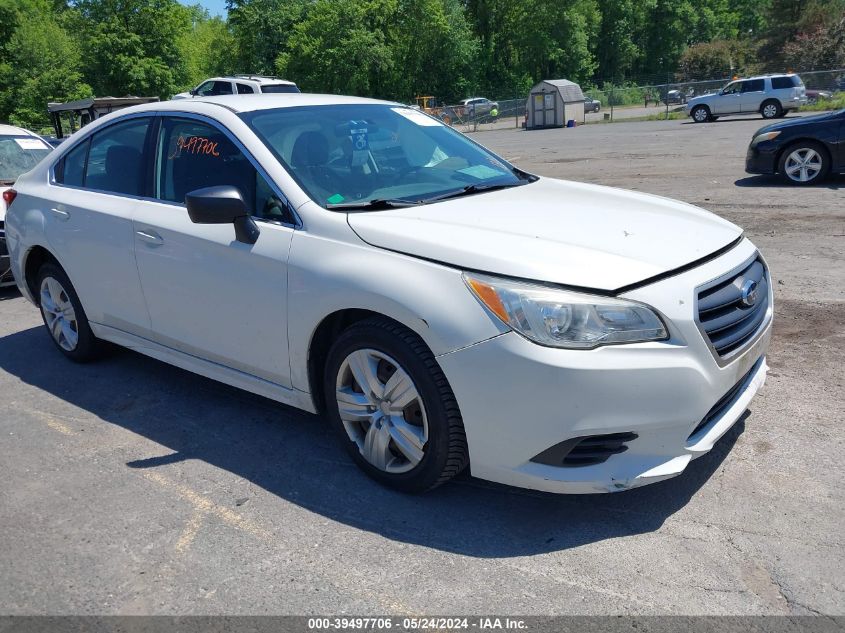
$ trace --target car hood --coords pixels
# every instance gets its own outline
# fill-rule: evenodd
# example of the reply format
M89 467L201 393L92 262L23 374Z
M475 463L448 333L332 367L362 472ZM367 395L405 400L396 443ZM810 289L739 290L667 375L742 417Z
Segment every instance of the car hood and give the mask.
M710 94L700 95L688 98L686 105L691 106L700 103L705 103L714 97L718 96L718 93L712 93Z
M349 225L362 240L375 246L468 269L533 280L612 291L681 267L716 252L741 236L741 228L693 205L655 196L594 185L543 178L531 184L409 208L348 214Z
M754 135L755 137L761 134L772 131L780 130L828 121L842 120L845 116L845 109L840 111L825 113L818 115L797 117L791 118L767 125L759 129Z

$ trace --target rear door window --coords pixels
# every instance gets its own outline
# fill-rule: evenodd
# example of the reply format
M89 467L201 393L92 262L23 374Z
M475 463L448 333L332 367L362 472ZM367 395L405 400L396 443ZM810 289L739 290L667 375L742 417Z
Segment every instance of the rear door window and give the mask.
M742 82L742 93L753 92L762 92L764 89L764 79L756 79Z
M236 85L238 95L239 94L254 94L255 90L250 86L246 84L238 83Z
M144 149L151 118L135 118L111 125L100 132L95 133L91 140L85 169L84 186L91 189L127 195L140 196L145 194L145 184L146 162L144 158Z

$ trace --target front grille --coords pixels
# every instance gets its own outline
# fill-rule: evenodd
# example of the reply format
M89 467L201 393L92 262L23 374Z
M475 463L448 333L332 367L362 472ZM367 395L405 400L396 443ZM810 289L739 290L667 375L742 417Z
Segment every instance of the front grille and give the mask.
M738 350L747 342L754 337L766 317L769 304L769 279L766 268L759 256L741 271L724 279L698 292L698 321L704 333L718 355L723 358ZM752 288L757 289L753 292L748 292Z
M627 443L637 438L637 434L630 432L577 437L566 440L547 449L534 457L529 461L555 466L565 466L569 467L595 465L607 461L611 456L628 450Z
M688 436L688 440L693 437L722 415L724 411L731 407L747 385L752 374L758 369L761 359L716 403Z

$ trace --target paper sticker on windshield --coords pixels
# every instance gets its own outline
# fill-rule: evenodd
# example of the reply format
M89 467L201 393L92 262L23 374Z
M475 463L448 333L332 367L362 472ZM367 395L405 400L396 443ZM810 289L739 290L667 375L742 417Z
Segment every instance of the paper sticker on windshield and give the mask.
M441 126L443 125L440 121L429 116L418 110L410 108L398 107L400 108L392 108L393 111L420 126Z
M16 143L24 150L41 150L50 149L44 142L39 139L33 138L15 138Z
M360 166L366 164L369 158L369 136L367 127L358 127L350 130L350 132L353 148L351 166Z
M456 171L482 180L483 180L495 177L502 176L505 172L491 168L485 165L474 165Z

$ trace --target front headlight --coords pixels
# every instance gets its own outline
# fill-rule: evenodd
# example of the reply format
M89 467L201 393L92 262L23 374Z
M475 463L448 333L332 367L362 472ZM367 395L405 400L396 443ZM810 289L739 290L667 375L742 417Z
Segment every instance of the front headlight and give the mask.
M750 146L754 147L760 143L766 141L771 140L777 137L781 132L779 131L773 131L761 134L754 137Z
M596 296L482 275L463 273L464 280L478 300L506 324L533 342L547 346L575 349L589 349L608 344L664 340L668 338L667 329L655 312L644 305L618 298Z

